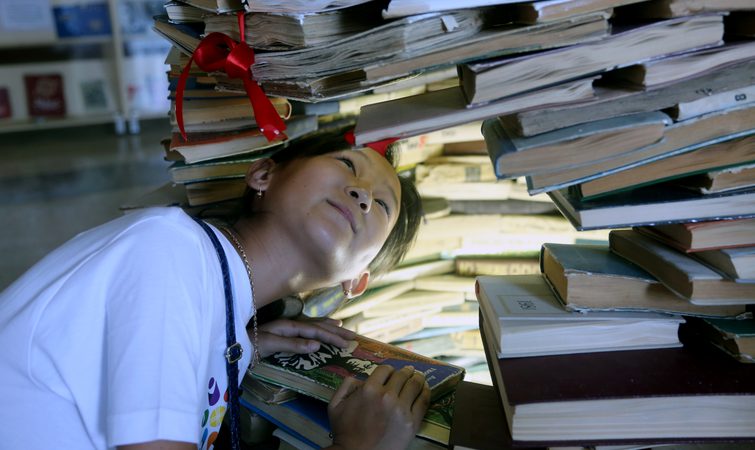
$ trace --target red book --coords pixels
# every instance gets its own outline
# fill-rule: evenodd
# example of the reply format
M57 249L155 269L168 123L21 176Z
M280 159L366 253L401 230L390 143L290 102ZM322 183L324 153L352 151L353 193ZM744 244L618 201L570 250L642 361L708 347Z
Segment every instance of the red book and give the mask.
M47 74L43 75L25 75L24 78L26 93L28 112L31 117L60 117L66 115L66 107L64 93L62 76L59 74Z
M4 87L0 87L0 119L8 118L12 116L12 112L9 94L8 88Z

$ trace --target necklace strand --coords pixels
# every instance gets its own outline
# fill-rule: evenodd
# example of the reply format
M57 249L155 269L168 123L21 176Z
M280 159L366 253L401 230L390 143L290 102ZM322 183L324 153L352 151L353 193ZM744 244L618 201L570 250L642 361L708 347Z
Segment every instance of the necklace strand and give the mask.
M253 324L253 366L256 366L259 361L258 337L257 314L257 310L254 292L253 276L250 264L245 251L238 238L235 230L228 226L224 226L223 229L230 238L240 255L246 269L251 290L252 303L254 310L254 314L252 318Z

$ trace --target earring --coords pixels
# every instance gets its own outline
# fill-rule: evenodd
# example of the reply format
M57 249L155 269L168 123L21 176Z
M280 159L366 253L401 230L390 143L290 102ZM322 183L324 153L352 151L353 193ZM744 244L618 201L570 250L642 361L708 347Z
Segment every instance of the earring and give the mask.
M352 290L349 288L344 288L343 291L344 296L348 299L350 299L352 294Z
M260 189L256 193L256 198L261 199L264 197L264 191Z

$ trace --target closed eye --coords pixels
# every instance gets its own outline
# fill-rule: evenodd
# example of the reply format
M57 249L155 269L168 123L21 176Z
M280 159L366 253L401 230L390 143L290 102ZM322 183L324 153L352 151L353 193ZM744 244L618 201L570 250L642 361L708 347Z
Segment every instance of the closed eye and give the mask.
M337 157L338 160L342 162L356 175L356 170L355 165L351 159L350 158L341 156L342 157Z
M387 203L385 201L377 199L377 200L374 201L379 204L385 211L388 216L392 215L391 214L391 210Z

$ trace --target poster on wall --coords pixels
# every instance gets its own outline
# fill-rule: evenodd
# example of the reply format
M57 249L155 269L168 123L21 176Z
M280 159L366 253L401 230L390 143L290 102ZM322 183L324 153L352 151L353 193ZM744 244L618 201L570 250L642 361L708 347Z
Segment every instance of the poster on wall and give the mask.
M32 117L58 117L65 116L66 112L66 107L62 75L58 74L30 74L24 76L28 113Z

